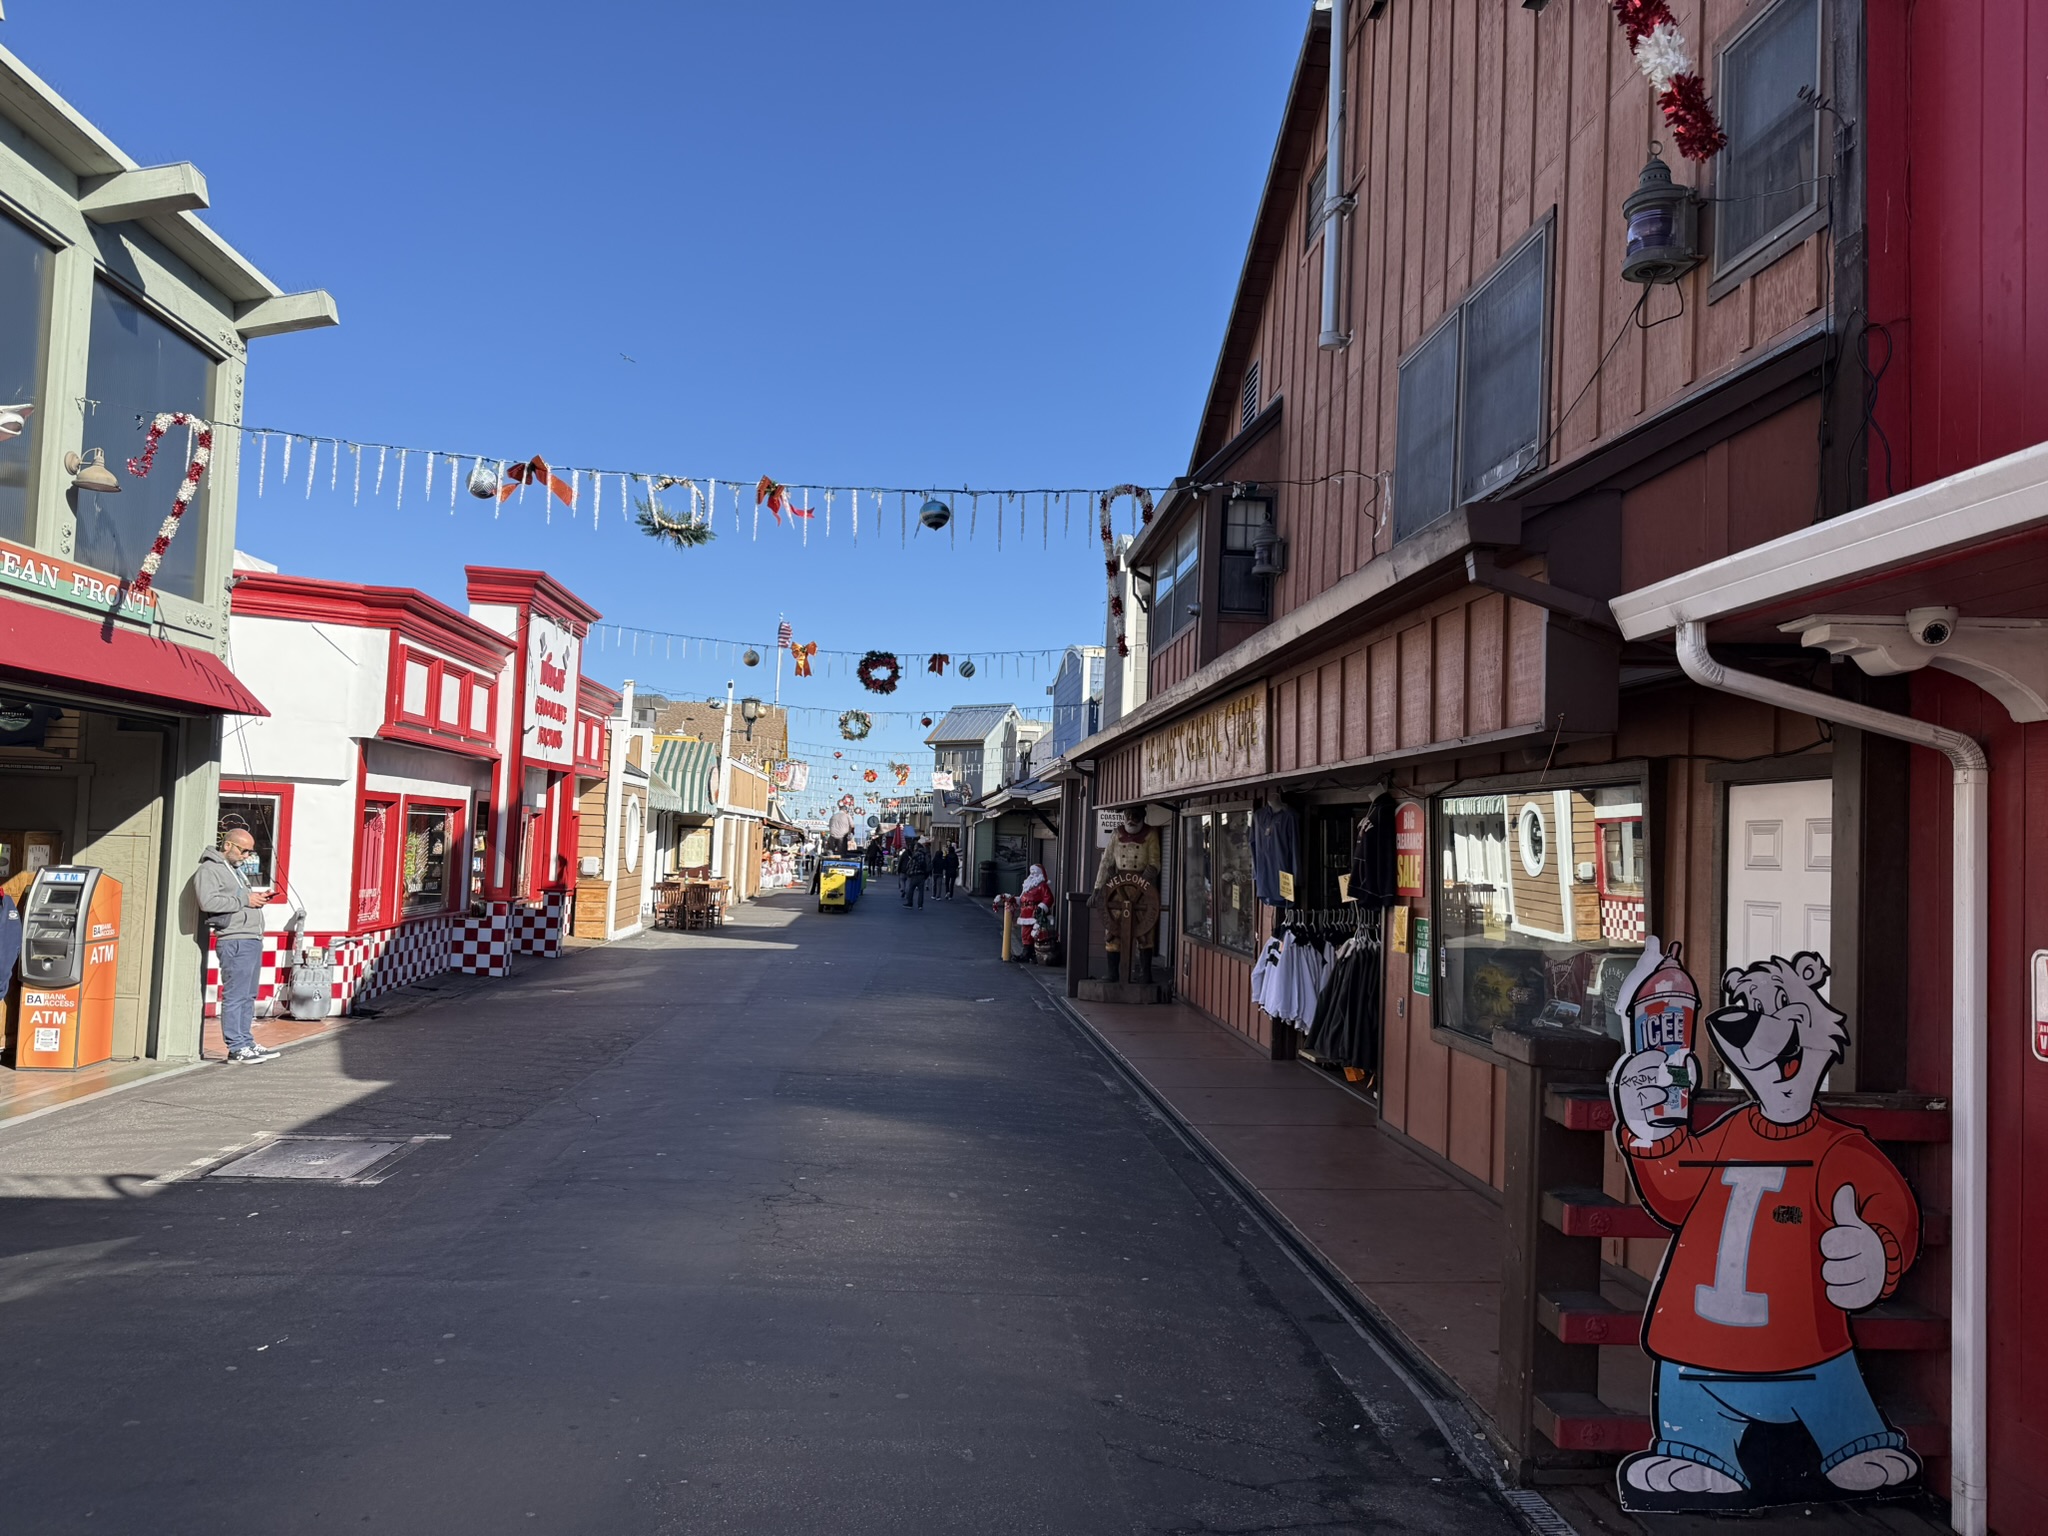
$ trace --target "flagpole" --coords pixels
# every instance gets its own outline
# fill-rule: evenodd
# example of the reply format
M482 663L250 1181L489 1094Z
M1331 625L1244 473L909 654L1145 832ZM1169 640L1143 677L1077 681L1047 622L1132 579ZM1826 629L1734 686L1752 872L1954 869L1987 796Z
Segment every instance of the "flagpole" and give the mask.
M774 694L774 702L779 708L780 696L780 686L782 671L783 655L788 646L782 641L778 627L777 661ZM786 614L778 614L778 626L786 619Z

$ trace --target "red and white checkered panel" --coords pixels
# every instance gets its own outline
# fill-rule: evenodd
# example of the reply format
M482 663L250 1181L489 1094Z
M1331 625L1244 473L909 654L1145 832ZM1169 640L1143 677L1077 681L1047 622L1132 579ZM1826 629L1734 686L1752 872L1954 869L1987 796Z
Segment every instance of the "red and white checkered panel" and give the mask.
M465 974L503 976L509 973L511 904L503 902L488 903L485 916L464 918L454 937L453 967Z
M1602 937L1611 943L1628 944L1640 944L1646 941L1645 905L1641 899L1622 897L1602 897L1600 904Z
M403 987L450 969L454 962L456 936L463 920L449 913L414 919L352 940L357 978L351 999L357 1002Z
M536 905L519 904L512 907L510 914L509 947L511 953L536 954L548 958L559 958L564 925L565 895L558 892L550 892Z
M281 973L288 970L287 934L265 933L258 977L257 1016L265 1016L276 998ZM209 1018L219 1018L219 968L212 935L209 935L205 977L203 1016ZM329 1016L345 1013L349 994L338 962L333 975ZM309 933L306 937L316 947L332 949L346 940L346 935L331 933Z

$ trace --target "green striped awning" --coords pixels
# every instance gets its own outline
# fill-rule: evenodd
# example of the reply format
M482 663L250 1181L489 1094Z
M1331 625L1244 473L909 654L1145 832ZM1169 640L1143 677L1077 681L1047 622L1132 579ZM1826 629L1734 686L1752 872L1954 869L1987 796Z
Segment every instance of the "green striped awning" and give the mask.
M709 816L714 814L714 775L717 763L717 748L714 743L672 737L660 739L653 773L675 790L680 802L680 813L686 815Z

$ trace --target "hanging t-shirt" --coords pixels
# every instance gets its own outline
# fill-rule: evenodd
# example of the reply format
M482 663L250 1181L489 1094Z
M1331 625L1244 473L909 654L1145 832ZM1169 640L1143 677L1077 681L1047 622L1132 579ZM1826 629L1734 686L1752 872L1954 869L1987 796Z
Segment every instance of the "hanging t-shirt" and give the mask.
M1260 901L1276 907L1289 901L1281 891L1280 874L1285 871L1293 882L1300 879L1297 818L1292 810L1259 805L1253 812L1252 846L1255 893Z

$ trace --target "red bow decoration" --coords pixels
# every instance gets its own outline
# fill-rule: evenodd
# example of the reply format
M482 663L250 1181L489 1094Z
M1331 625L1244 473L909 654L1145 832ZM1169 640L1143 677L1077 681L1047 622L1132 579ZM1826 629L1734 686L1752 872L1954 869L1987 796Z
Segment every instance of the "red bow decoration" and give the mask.
M756 486L756 506L766 505L779 524L783 513L787 511L793 518L811 518L815 515L811 510L799 507L791 500L787 486L762 475Z
M812 677L812 659L818 648L816 642L808 642L803 644L790 644L790 650L795 660L795 668L794 675L798 677Z
M543 458L537 455L523 464L513 464L506 467L504 482L498 490L498 502L502 502L514 494L522 484L530 484L550 490L565 506L573 509L574 499L569 485L553 473Z
M928 672L932 674L943 674L945 667L950 663L950 656L946 653L934 653L928 659Z

